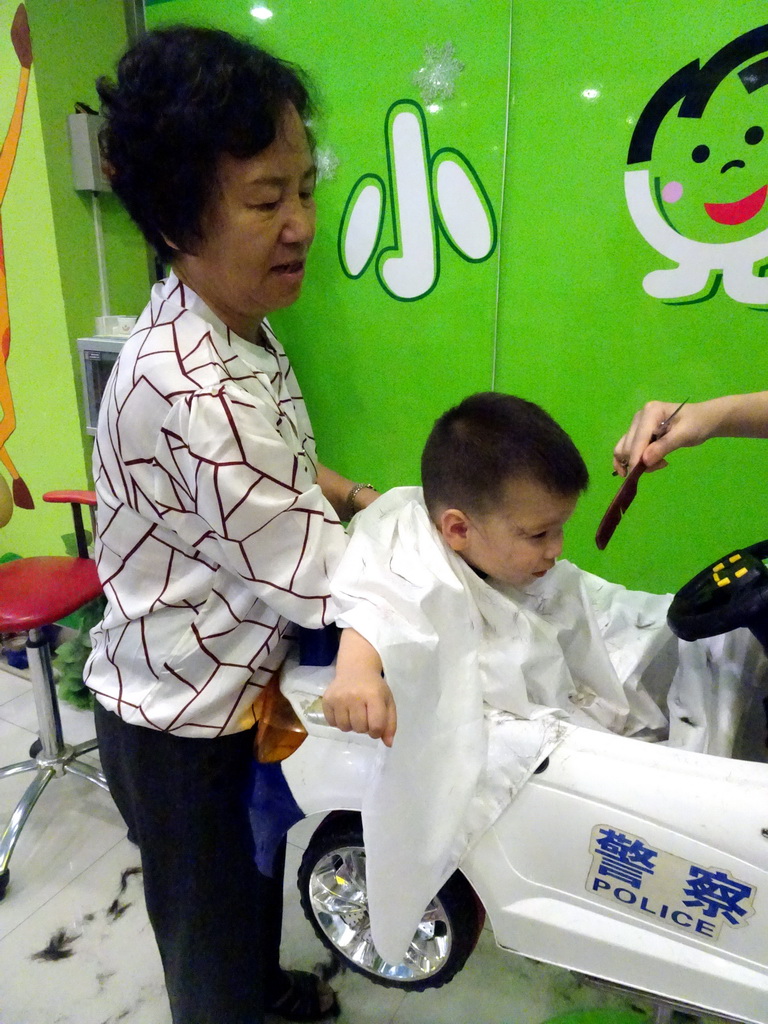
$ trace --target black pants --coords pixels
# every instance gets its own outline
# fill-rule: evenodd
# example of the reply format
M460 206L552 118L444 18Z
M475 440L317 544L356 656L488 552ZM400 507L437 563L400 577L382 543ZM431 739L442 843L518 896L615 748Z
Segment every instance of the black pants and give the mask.
M265 1002L279 986L279 950L282 913L282 885L285 845L279 850L274 879L268 879L255 868L252 826L248 816L247 797L254 731L211 739L185 738L124 722L97 702L95 715L101 762L113 797L141 853L147 909L161 955L174 1024L262 1024Z

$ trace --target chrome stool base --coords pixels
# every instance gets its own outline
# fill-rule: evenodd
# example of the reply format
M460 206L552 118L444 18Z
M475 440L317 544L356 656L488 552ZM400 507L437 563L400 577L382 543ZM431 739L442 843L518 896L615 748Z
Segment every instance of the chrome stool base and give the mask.
M41 630L32 628L28 634L27 651L39 729L39 739L30 752L38 748L37 753L26 760L0 768L0 779L31 771L36 774L17 804L0 839L0 900L4 897L10 878L8 865L23 827L41 794L51 780L69 773L83 778L108 791L106 779L101 771L80 758L98 746L95 739L73 746L64 743L49 646Z

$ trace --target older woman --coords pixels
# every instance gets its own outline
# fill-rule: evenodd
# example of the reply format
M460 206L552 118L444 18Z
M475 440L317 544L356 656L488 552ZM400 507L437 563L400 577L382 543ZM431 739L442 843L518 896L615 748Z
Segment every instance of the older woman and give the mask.
M160 950L175 1024L257 1024L267 1009L291 1020L316 1020L338 1011L333 992L314 976L280 970L278 963L281 882L258 874L246 797L252 754L253 700L282 660L288 623L318 628L328 622L328 578L345 546L341 520L377 497L370 485L356 484L317 464L312 431L294 374L265 317L298 298L315 227L315 167L303 119L310 101L297 71L253 46L221 32L182 27L149 33L120 60L116 83L98 83L106 122L102 142L114 190L171 273L158 284L118 360L103 399L94 458L99 530L97 560L108 603L103 623L97 628L86 680L96 696L96 718L102 761L114 798L141 853L148 911Z

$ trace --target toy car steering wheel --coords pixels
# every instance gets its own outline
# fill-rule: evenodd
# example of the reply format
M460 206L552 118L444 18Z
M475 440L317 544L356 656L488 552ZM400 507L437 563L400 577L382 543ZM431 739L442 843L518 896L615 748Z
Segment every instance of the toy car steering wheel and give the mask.
M768 636L768 568L762 560L768 558L768 540L731 553L698 574L680 589L673 600L668 613L668 622L671 629L679 638L689 641L724 633L742 626L749 627L765 647Z

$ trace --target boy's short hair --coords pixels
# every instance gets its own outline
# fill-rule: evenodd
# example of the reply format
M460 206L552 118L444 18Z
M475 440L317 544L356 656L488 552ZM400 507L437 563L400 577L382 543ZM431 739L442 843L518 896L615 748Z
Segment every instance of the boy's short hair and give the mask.
M496 392L486 392L471 395L442 415L436 422L427 440L422 456L421 469L425 503L434 521L447 508L456 508L467 513L484 514L495 510L502 498L504 489L511 480L527 480L537 483L557 495L568 496L580 494L588 485L588 471L580 453L567 433L538 405L515 396Z
M99 137L113 190L163 262L171 261L176 251L167 242L190 254L203 238L202 220L217 187L218 160L225 154L242 159L256 156L274 141L287 105L292 104L304 121L313 109L302 71L250 43L219 30L181 25L147 32L119 60L116 83L103 78L96 82L105 122Z

